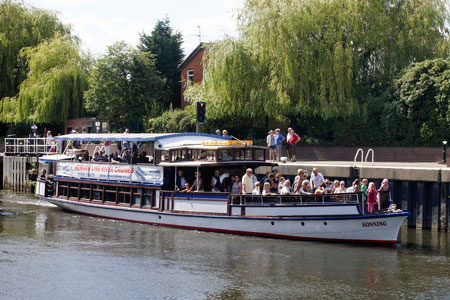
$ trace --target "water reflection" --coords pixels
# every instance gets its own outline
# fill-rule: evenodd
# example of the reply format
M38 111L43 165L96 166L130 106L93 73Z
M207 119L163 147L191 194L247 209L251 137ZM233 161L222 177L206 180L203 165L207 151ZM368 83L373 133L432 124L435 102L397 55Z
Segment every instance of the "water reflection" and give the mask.
M412 298L444 298L450 296L448 289L450 275L448 266L450 262L448 233L402 229L398 246L383 247L291 241L229 235L182 230L88 217L64 212L44 202L25 195L0 192L0 204L9 215L0 217L0 269L4 275L0 279L0 285L7 288L0 289L0 298L17 299L124 299L260 299L341 298L350 296L357 299Z

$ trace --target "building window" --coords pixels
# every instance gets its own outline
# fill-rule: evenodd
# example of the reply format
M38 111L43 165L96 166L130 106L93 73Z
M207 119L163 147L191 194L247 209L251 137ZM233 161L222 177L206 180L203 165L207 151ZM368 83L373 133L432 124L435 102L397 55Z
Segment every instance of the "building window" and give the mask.
M187 70L187 86L191 86L193 84L194 80L194 70Z

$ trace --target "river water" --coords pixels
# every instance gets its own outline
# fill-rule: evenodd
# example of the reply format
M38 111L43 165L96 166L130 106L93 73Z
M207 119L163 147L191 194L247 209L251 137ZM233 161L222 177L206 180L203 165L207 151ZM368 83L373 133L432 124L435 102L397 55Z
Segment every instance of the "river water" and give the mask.
M367 246L282 240L192 231L131 223L84 216L66 212L31 195L0 191L0 252L0 299L211 299L450 299L450 234L425 230L401 229L400 243L394 246Z

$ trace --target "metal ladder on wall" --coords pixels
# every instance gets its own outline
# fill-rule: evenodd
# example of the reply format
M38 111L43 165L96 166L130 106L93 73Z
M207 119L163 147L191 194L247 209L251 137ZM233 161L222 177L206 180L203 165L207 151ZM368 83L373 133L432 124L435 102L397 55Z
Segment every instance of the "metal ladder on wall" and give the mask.
M369 156L369 154L373 154L371 156L371 165L375 164L374 163L374 151L371 147L367 152L365 158L364 157L364 150L361 148L359 148L356 153L354 159L354 166L357 166L357 159L359 154L361 154L361 164L359 165L367 165Z

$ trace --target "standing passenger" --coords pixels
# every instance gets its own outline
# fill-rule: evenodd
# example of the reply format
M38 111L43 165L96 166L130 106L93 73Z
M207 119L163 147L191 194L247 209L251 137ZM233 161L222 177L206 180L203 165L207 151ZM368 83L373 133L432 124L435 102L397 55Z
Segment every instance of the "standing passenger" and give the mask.
M202 178L201 177L201 173L199 172L195 172L195 176L196 178L193 183L190 189L190 191L199 191L203 192L204 191Z
M270 130L268 135L266 139L267 147L268 147L270 151L269 158L270 161L275 162L276 156L276 146L277 146L276 142L276 138L274 134L273 130Z
M300 137L296 134L294 130L291 130L291 135L288 142L289 142L289 145L291 161L295 162L296 160L296 144L300 141Z
M246 174L242 177L242 193L245 194L251 194L254 188L254 183L252 174L253 172L251 168L249 168L246 170Z
M276 140L276 144L277 148L276 153L277 160L280 161L280 158L282 154L282 144L285 139L285 136L281 134L280 130L278 127L275 131Z
M185 188L186 180L184 176L184 174L182 170L178 170L178 176L176 178L176 190L183 190L181 189Z
M214 173L213 178L212 176L211 182L212 192L221 192L221 187L220 174L219 170L215 170Z
M315 190L320 187L320 186L325 180L322 174L318 172L318 170L319 169L315 168L312 170L311 179L311 183L313 190Z
M231 194L236 195L242 194L241 193L242 189L242 185L240 181L239 176L234 176L234 180L231 191Z
M372 182L370 182L368 188L368 196L367 200L368 208L368 212L371 213L374 211L374 206L377 202L377 191L375 188L375 184Z

